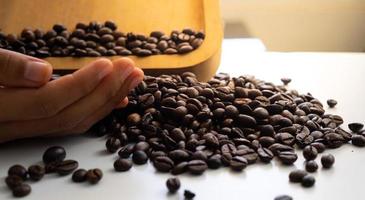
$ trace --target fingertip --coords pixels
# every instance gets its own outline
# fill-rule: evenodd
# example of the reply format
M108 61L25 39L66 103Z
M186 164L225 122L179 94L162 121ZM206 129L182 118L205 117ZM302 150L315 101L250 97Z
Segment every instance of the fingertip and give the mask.
M121 58L120 58L113 61L113 65L116 66L131 67L135 67L135 64L133 60L129 58L125 57Z
M92 68L96 71L97 75L97 78L100 80L104 78L107 75L113 71L113 64L109 59L103 58L101 58L94 61L88 65L88 68Z

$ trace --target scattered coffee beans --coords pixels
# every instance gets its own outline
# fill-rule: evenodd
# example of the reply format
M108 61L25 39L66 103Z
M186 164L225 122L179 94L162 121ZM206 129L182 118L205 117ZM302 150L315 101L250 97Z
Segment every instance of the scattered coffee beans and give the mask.
M46 164L53 162L60 162L64 160L66 156L66 152L64 148L59 146L52 146L45 151L43 155L43 162Z
M321 158L321 161L323 168L331 168L335 161L335 159L333 155L331 154L325 154L327 155L323 155Z
M276 197L275 196L274 200L293 200L293 198L291 196L287 195L280 195Z
M43 178L44 174L45 174L45 170L43 166L37 165L31 165L28 169L28 173L31 180L37 181Z
M337 101L333 99L328 99L327 102L328 106L331 108L335 107L337 105Z
M128 171L132 166L132 162L130 160L126 159L125 159L119 158L121 159L117 159L114 163L114 169L117 171L121 172Z
M195 193L194 193L189 190L184 190L184 195L185 199L189 200L194 198L196 196Z
M87 175L87 171L84 169L77 169L72 175L72 179L74 182L78 182L77 183L86 181Z
M89 183L94 184L98 183L102 178L103 174L101 170L97 168L96 169L92 169L88 170L86 175L86 179Z
M175 177L174 178L170 178L166 181L166 185L170 193L174 193L179 189L181 184L179 179Z
M305 168L307 172L313 172L317 171L318 167L318 166L317 162L313 160L308 160L310 161L306 161L305 164Z
M315 178L311 175L307 175L305 176L304 176L301 182L302 186L305 187L312 187L315 183Z
M348 124L348 127L352 132L357 133L361 131L363 129L364 125L365 124L354 122L356 123L352 123Z

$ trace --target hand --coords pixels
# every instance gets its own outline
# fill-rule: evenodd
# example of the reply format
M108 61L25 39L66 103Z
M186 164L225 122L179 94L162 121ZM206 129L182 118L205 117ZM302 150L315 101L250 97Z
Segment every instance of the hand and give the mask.
M56 80L50 81L52 73L52 68L50 64L42 60L6 50L0 49L0 142L3 142L15 139L47 135L56 135L77 134L85 132L95 123L107 115L115 108L125 106L128 102L127 96L128 92L139 84L143 79L143 72L134 65L133 61L127 58L122 58L112 62L107 59L99 59L93 62L72 74L66 75Z

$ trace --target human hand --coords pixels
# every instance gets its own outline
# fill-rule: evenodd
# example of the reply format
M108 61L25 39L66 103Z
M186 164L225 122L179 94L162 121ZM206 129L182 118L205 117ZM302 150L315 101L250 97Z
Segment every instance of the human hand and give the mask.
M0 142L3 142L15 139L47 135L56 135L77 134L85 132L95 123L104 117L115 108L125 106L128 102L127 96L128 92L139 84L143 79L143 71L138 68L134 65L133 61L127 58L122 58L112 62L107 59L99 59L93 62L72 74L66 75L49 82L52 74L52 68L50 64L42 60L2 49L0 49Z

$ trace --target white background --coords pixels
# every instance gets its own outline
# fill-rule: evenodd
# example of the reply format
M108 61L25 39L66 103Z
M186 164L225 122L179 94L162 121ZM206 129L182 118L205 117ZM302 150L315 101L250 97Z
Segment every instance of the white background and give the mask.
M294 166L282 166L279 162L275 161L270 164L255 164L248 167L241 173L235 173L226 168L208 171L201 176L180 175L182 186L177 195L168 195L164 182L172 175L157 173L150 164L134 167L127 173L118 173L113 171L113 163L117 156L105 153L105 139L85 136L48 139L35 139L19 141L0 145L0 199L9 199L13 198L4 181L9 166L17 163L27 166L41 161L42 154L46 148L52 145L63 145L67 151L67 158L78 160L81 168L102 168L104 175L102 181L96 185L90 185L86 183L78 184L71 182L71 176L60 177L56 175L48 175L39 182L31 182L32 193L23 199L34 200L52 199L56 200L73 199L157 199L183 199L183 189L190 189L197 194L196 199L271 199L280 194L289 194L297 200L317 199L322 200L328 199L335 200L349 199L356 200L364 199L363 195L365 175L365 149L357 148L348 144L337 150L325 150L335 155L336 162L333 168L329 170L320 169L315 173L316 183L314 187L306 189L297 184L288 183L288 173L295 168L303 168L303 159L301 154ZM339 102L337 108L328 110L328 112L340 114L345 120L345 124L356 121L364 123L365 117L365 54L331 53L273 53L265 52L265 47L257 40L224 40L223 45L223 50L221 65L219 71L228 72L233 75L251 74L259 78L279 84L282 77L289 77L293 79L289 87L297 89L300 93L310 92L324 102L329 98L334 98Z

